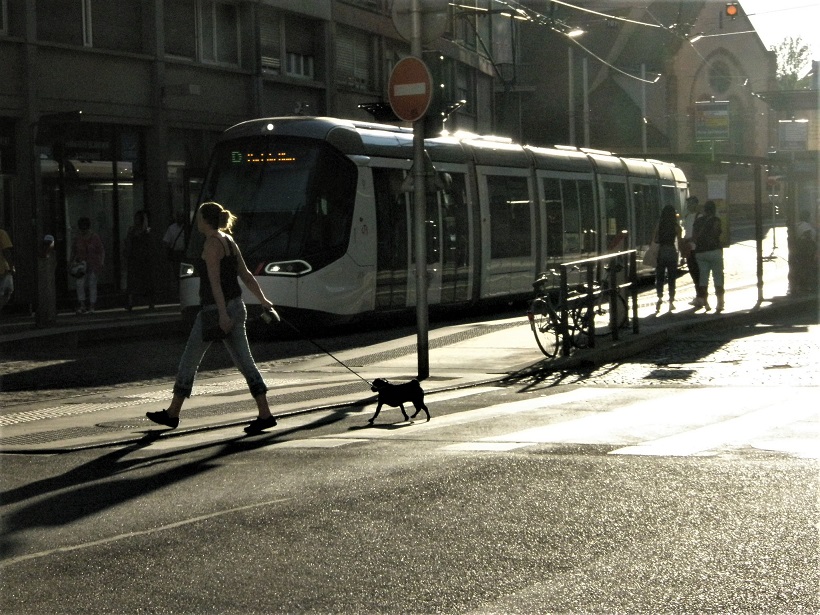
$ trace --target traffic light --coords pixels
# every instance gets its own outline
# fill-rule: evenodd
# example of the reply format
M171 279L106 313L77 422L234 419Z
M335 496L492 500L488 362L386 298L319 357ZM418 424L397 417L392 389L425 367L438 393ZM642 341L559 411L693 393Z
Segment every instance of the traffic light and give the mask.
M740 13L740 6L738 2L727 2L725 8L725 14L732 19L735 19Z

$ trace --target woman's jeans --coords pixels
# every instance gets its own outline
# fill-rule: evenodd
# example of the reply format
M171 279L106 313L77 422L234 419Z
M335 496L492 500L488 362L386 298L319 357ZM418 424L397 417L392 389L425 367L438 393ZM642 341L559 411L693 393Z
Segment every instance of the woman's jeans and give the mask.
M675 297L678 266L678 253L674 246L668 245L660 245L659 250L655 275L655 284L657 296L662 298L664 282L667 281L669 290L669 300L673 301Z
M228 302L226 306L228 314L235 324L227 336L222 340L235 365L245 378L253 398L266 393L268 389L252 357L246 333L247 310L240 297ZM196 317L180 362L173 392L175 396L190 397L198 368L205 353L212 342L202 340L202 320L200 312ZM207 306L203 309L216 309L216 306Z
M700 271L699 276L699 284L704 295L706 295L710 272L712 275L716 294L722 295L724 286L724 274L723 251L722 249L713 250L695 253Z
M88 288L88 298L90 306L94 306L97 301L97 273L88 268L85 275L76 281L76 289L78 301L82 304L84 304L86 299L86 285Z

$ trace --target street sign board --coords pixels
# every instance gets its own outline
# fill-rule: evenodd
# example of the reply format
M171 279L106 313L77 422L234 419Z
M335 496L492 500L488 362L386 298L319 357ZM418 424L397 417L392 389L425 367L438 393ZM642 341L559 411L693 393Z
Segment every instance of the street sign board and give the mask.
M700 101L695 103L696 118L695 116L696 141L728 141L730 138L730 121L729 101Z
M405 121L414 122L422 118L426 112L430 104L432 96L432 77L424 62L420 59L415 57L407 57L398 62L391 73L388 85L388 97L390 105L397 117Z

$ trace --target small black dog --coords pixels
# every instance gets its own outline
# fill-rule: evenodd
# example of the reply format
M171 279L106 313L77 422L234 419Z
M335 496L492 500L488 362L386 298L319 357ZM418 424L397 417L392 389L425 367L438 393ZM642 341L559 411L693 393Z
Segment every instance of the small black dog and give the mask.
M384 404L393 407L398 407L400 408L405 420L409 420L403 404L407 402L412 402L416 410L412 417L414 419L421 409L426 413L428 422L431 418L427 407L424 403L424 392L418 381L414 379L409 382L400 384L393 384L384 379L378 378L373 381L371 390L378 393L378 404L374 415L368 422L372 425Z

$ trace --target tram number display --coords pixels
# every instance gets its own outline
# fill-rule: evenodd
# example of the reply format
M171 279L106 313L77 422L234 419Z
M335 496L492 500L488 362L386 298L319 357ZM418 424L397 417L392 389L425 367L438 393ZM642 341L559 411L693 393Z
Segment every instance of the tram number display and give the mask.
M262 151L258 152L251 152L231 151L231 163L236 164L290 164L295 163L299 160L296 155L286 151L266 152Z

